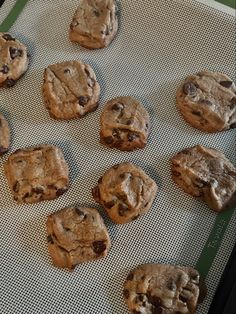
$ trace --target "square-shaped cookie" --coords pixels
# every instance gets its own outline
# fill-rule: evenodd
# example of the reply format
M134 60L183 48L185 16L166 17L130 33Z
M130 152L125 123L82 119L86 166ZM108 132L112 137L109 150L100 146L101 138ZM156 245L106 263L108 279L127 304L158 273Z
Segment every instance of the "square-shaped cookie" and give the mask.
M5 172L8 182L8 184L12 192L14 199L19 203L33 203L41 201L54 199L65 193L68 189L69 183L69 170L62 152L60 148L50 145L40 145L40 146L17 150L10 155L4 166Z

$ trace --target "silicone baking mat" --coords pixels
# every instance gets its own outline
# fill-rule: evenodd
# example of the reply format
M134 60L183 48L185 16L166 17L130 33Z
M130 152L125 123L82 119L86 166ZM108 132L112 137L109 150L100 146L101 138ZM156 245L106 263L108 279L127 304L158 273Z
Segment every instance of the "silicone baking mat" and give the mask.
M9 31L29 46L31 57L30 67L25 76L11 89L0 89L0 110L5 113L11 125L12 135L12 150L42 143L51 143L60 146L70 167L71 186L68 192L56 200L30 205L18 205L13 201L4 176L3 165L8 156L2 157L0 161L0 224L1 258L0 267L1 297L0 312L4 314L19 313L42 313L119 314L128 313L122 297L122 285L129 271L141 263L154 262L196 266L206 277L208 292L206 300L198 309L197 314L206 314L219 280L236 239L235 230L236 217L231 210L219 216L209 209L204 203L189 196L171 181L169 158L182 149L199 143L222 151L236 165L235 130L214 134L204 134L185 123L177 111L175 103L175 90L185 76L203 69L225 72L235 80L235 49L234 16L195 1L169 0L129 0L119 1L119 31L111 45L106 49L90 51L70 42L68 38L69 24L79 1L73 0L17 1L18 8L13 8L15 1L6 0L0 11L0 23L12 7L12 12L1 26L2 31L13 25ZM45 221L48 214L73 204L86 205L98 208L103 216L112 240L112 247L106 259L77 266L73 273L53 267L47 249ZM41 93L43 70L49 64L72 59L80 59L90 64L94 69L101 87L101 98L98 110L81 119L68 122L56 121L50 118L43 104ZM160 191L149 213L128 225L114 225L92 198L91 189L107 168L122 161L130 161L142 167L158 184ZM128 153L110 149L99 144L99 117L105 101L120 95L132 95L142 102L151 115L152 130L147 147L143 150ZM27 4L15 22L17 13L22 5Z

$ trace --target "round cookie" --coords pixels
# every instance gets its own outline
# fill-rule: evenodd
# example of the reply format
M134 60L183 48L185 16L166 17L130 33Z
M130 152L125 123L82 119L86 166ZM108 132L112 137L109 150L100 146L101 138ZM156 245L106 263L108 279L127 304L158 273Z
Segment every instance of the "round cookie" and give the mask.
M29 59L28 60L27 50L26 46L21 43L16 39L9 34L0 32L0 87L12 87L16 82L26 71L28 67Z
M10 131L8 123L4 116L0 113L0 156L7 152L9 150L10 142Z
M97 210L92 208L78 207L72 207L68 208L65 208L48 216L46 224L47 225L48 241L48 249L54 265L61 268L67 268L71 270L78 264L101 258L106 256L111 246L109 235L102 218Z
M200 291L199 285L200 283L200 276L197 270L196 270L191 267L184 267L171 265L157 264L146 264L139 266L131 272L130 272L124 284L124 290L123 292L125 301L131 313L138 314L154 314L158 313L167 314L181 313L188 314L194 314L198 303L201 303L205 297L205 291ZM200 285L204 287L204 284Z
M51 117L55 119L67 120L71 119L80 118L88 113L93 111L97 108L100 95L100 87L96 79L96 76L92 68L88 65L80 61L65 61L65 62L49 65L44 72L44 81L42 89L44 101Z
M202 131L212 133L227 130L236 127L236 87L234 82L226 75L218 72L202 71L195 75L188 76L178 89L176 94L177 106L184 119L192 126Z
M138 218L138 216L145 214L151 207L157 193L158 189L155 181L148 176L141 168L130 163L126 162L112 167L106 171L102 178L99 179L98 184L92 191L93 196L96 201L104 207L110 219L116 223L121 224L127 223Z
M179 185L185 192L193 196L202 198L208 205L212 209L217 212L220 212L226 209L228 202L236 191L236 169L230 161L226 157L224 154L217 150L197 145L197 146L183 150L171 158L171 165L172 177L175 183Z
M105 104L104 109L100 117L100 142L105 145L112 148L116 148L123 151L132 151L136 149L140 149L145 147L147 143L148 136L150 131L150 120L148 112L145 109L140 102L132 97L127 96L115 98L109 101Z
M118 26L118 10L116 5L116 1L112 0L80 0L79 5L75 13L72 21L70 25L69 37L72 42L77 42L82 46L89 49L94 49L106 47L111 43L117 32Z

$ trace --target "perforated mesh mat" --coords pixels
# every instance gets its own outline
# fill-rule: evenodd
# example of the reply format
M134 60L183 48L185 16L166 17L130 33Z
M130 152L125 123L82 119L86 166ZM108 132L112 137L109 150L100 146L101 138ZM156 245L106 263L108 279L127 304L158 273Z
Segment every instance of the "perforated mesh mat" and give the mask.
M204 134L185 123L177 111L175 103L175 92L177 87L186 76L204 69L225 72L235 80L235 50L234 17L194 1L170 0L152 0L120 1L120 25L117 37L107 49L90 51L70 42L68 38L69 26L78 1L46 1L30 0L10 31L28 46L32 57L29 69L25 76L11 89L0 89L0 110L5 113L11 125L12 135L11 151L40 143L52 143L62 148L70 168L71 185L69 191L57 200L47 201L32 205L18 205L13 201L4 175L3 164L8 155L0 159L0 228L1 254L0 271L1 293L1 313L78 313L105 314L128 313L122 297L122 285L129 271L138 265L149 262L170 263L195 266L216 218L216 214L202 202L187 195L171 181L169 158L183 148L199 144L222 150L232 163L236 164L235 130L216 134ZM73 273L53 267L47 249L45 222L47 215L72 204L85 205L99 208L107 226L112 240L112 247L106 259L77 266ZM41 93L42 80L44 68L53 63L74 59L80 59L93 66L102 89L99 109L80 120L62 122L51 119L43 104ZM128 225L114 225L95 203L91 195L91 189L107 168L122 161L130 161L142 167L158 184L160 191L149 213ZM140 100L151 114L152 130L147 147L143 150L128 153L109 149L99 144L99 117L105 101L120 95L131 95ZM233 215L215 260L207 277L208 295L204 303L199 306L197 313L206 314L219 280L236 239L235 232L236 217ZM0 11L0 20L4 19L6 10Z

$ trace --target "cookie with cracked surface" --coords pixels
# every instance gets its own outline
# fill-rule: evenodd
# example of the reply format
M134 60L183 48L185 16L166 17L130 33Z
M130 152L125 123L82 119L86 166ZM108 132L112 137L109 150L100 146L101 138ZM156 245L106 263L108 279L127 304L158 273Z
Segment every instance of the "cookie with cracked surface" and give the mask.
M26 71L29 63L29 59L27 53L27 49L25 45L24 45L18 40L14 38L9 34L0 32L0 87L12 87L16 82Z
M202 198L208 205L212 209L217 212L220 212L224 210L227 203L236 190L236 169L223 153L215 149L205 147L198 145L191 148L188 148L176 154L171 160L172 177L175 183L176 183L187 193L193 196Z
M42 145L23 149L19 149L10 155L4 166L5 172L8 182L10 188L14 198L19 203L33 203L45 200L51 200L56 198L63 194L68 190L69 182L69 171L61 149L55 146L49 145Z
M236 87L234 82L226 75L218 72L202 71L195 75L188 76L181 86L178 88L176 96L177 102L177 106L184 119L192 126L202 131L212 133L226 130L236 128Z
M205 296L201 295L201 301L199 297L201 291L199 287L200 283L200 276L197 270L190 267L184 267L171 265L157 264L146 264L139 266L131 272L130 272L124 284L124 288L123 292L125 301L131 313L148 314L194 314L198 303L202 302Z
M96 76L92 68L88 65L80 61L65 61L65 62L49 65L44 72L44 81L42 89L44 101L51 117L55 119L66 120L80 118L88 113L93 111L97 108L100 95L100 87L96 79Z
M140 102L132 97L126 96L116 98L109 101L105 104L104 109L100 117L100 142L105 145L112 148L116 148L123 151L132 151L136 149L140 149L145 147L147 143L148 136L150 131L150 119L148 113Z
M8 123L4 116L0 112L0 156L7 152L9 150L10 142L10 131Z
M108 232L102 218L97 210L93 208L77 207L72 207L68 208L65 208L48 216L47 223L46 221L48 237L47 236L48 244L48 249L54 265L61 268L67 268L71 270L78 264L99 259L107 255L111 245Z
M133 164L125 162L112 167L108 170L105 173L99 180L97 186L92 189L92 193L95 200L104 207L110 219L116 223L121 224L127 223L138 218L141 215L145 214L151 207L157 193L158 188L154 180L149 177L141 168Z
M118 28L118 11L116 1L112 0L80 0L79 5L75 13L72 21L70 25L69 37L72 42L77 42L82 46L89 49L96 49L106 47L111 43L117 32Z

